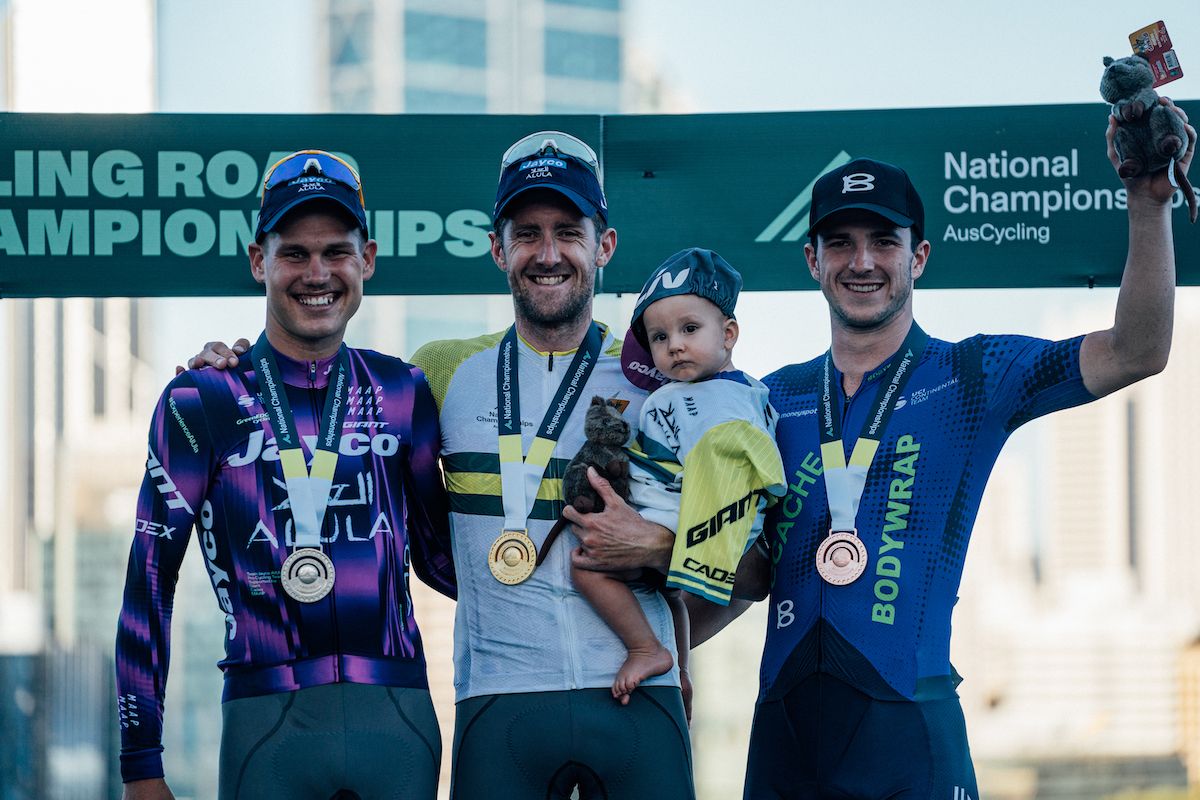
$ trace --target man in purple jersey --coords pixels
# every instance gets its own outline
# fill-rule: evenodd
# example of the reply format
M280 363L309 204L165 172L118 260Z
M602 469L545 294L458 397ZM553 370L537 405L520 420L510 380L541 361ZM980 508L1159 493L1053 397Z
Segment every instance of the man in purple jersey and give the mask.
M249 247L251 273L266 291L266 326L247 359L235 369L183 372L164 391L154 415L116 644L118 702L122 728L121 767L126 799L172 798L163 773L161 738L174 588L193 525L226 626L219 798L285 797L322 799L378 796L435 798L440 762L440 735L428 691L423 650L408 587L410 563L427 583L452 598L456 595L445 494L437 464L440 437L437 409L422 371L398 359L342 345L346 325L361 303L363 284L375 269L376 243L369 238L360 179L352 166L328 152L311 150L291 154L268 170L255 240Z

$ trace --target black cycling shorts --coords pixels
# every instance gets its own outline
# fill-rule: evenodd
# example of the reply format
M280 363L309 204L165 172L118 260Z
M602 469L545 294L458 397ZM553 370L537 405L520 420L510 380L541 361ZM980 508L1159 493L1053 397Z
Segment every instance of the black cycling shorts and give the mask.
M690 742L680 690L675 687L638 687L627 706L620 705L606 688L480 696L457 703L451 795L454 800L559 800L571 797L573 789L578 788L580 800L694 800Z
M349 800L353 799L436 800L442 741L428 690L342 683L234 700L222 704L223 724L220 754L219 800L261 800L265 798L288 798L292 800Z
M757 705L751 734L744 800L980 800L958 697L921 701L879 701L828 675L815 674L804 679L780 700L762 701Z

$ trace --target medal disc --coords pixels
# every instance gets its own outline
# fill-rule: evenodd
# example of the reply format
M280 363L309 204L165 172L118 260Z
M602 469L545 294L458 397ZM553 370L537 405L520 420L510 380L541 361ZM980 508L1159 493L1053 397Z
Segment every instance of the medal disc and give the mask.
M488 559L489 566L494 577L502 583L513 585L521 583L531 575L534 569L536 560L536 547L523 530L504 530L491 546Z
M854 531L831 531L828 537L821 543L816 552L816 567L822 579L833 585L847 585L858 579L865 570L867 562L867 550Z
M281 582L286 593L298 602L311 603L319 601L329 593L334 583L335 569L331 559L320 550L313 548L298 548L286 559L281 569Z

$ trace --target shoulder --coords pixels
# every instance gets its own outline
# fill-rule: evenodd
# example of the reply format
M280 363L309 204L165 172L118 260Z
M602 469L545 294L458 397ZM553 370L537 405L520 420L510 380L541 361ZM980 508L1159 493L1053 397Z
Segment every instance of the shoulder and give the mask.
M176 397L190 394L201 398L210 403L219 402L224 399L235 399L247 393L246 382L246 373L250 371L249 359L245 359L237 368L220 370L213 367L207 367L197 370L189 369L175 376L166 386L162 394L164 398L169 396Z
M773 400L777 393L782 395L795 394L816 390L816 380L820 373L824 359L824 354L807 362L787 365L765 376L761 382L771 392Z
M363 372L371 378L386 382L404 379L408 377L418 377L423 374L420 368L398 357L385 354L369 349L349 348L352 364L357 371Z
M461 365L473 356L497 348L507 330L467 339L453 339L432 341L419 348L411 358L411 363L422 371L429 383L439 408L442 406L452 378Z

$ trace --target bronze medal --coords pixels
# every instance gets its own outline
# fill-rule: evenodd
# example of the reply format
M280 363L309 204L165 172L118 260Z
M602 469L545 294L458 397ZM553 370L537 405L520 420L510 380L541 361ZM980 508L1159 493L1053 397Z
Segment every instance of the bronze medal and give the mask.
M865 571L868 557L866 549L854 530L848 531L831 531L828 536L819 546L816 552L816 565L818 572L823 580L833 585L847 585L858 579Z
M536 548L524 530L504 530L491 546L488 558L489 567L494 577L502 583L510 585L518 584L526 580L533 572L536 561Z
M326 596L334 586L335 570L332 560L320 550L313 548L299 548L289 555L281 569L281 582L286 593L295 600L306 603L317 602Z

